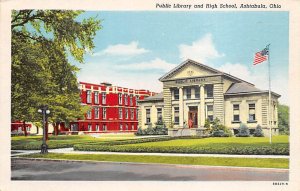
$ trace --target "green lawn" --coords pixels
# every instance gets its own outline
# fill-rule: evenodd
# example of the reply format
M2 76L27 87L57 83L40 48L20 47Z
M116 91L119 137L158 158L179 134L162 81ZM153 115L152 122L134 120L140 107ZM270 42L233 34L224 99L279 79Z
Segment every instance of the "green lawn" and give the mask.
M65 135L53 136L49 136L49 140L47 142L49 148L58 148L73 147L74 144L81 144L96 143L100 143L114 141L133 139L136 137L132 134L120 135L116 135L112 134L110 135L100 135L102 136L96 138L88 135ZM11 137L11 146L12 150L23 150L21 149L30 150L39 150L42 143L42 136L13 136L15 137Z
M280 158L276 159L264 158L242 158L208 157L190 157L168 156L153 156L137 155L139 156L133 155L112 155L90 154L58 154L50 153L45 155L39 154L34 154L23 156L30 158L48 158L53 159L76 160L101 161L126 162L150 163L173 164L199 165L220 166L231 166L248 167L271 168L285 168L285 169L289 167L289 160Z
M185 138L152 142L138 143L134 143L131 141L128 143L123 142L123 144L107 145L97 145L93 144L77 145L73 146L75 150L90 151L99 151L122 152L146 152L151 153L155 152L160 153L188 153L211 154L235 154L258 155L289 155L289 147L288 136L274 136L272 145L269 143L269 139L266 137L224 137L191 139Z

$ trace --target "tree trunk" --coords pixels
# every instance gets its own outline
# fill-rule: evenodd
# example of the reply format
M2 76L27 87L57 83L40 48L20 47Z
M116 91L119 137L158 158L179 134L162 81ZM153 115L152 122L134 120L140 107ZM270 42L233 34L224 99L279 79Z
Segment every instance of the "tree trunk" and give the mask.
M46 141L49 140L48 135L48 121L46 121L45 128L46 137Z
M54 132L55 136L57 136L59 132L59 127L58 129L59 125L59 122L55 122L57 123L54 123Z
M39 134L39 128L40 127L36 126L36 134Z
M25 120L23 121L24 135L27 136L27 130Z

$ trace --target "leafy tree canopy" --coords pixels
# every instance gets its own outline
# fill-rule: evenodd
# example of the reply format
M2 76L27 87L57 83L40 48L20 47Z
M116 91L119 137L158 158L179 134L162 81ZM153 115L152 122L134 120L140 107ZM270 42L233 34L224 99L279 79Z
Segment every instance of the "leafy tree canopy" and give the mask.
M42 105L48 105L51 112L50 117L50 121L55 122L59 122L63 121L67 122L83 116L83 114L89 108L81 107L76 73L79 69L68 62L68 55L72 56L78 61L83 63L85 51L94 48L93 40L97 30L101 29L100 21L93 18L84 19L80 21L76 20L82 11L20 10L22 11L13 11L11 24L12 38L12 120L18 120L35 121L40 119L37 109Z

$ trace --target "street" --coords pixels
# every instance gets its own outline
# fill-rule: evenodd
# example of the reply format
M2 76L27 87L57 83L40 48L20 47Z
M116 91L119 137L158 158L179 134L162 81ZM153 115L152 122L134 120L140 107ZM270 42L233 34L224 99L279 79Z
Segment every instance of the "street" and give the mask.
M71 180L94 181L144 181L149 180L154 181L220 181L224 180L233 181L245 181L249 180L258 181L288 181L289 177L289 170L277 169L242 168L226 167L194 166L182 165L154 164L125 163L107 162L86 162L37 160L32 160L12 158L11 168L12 172L12 180Z

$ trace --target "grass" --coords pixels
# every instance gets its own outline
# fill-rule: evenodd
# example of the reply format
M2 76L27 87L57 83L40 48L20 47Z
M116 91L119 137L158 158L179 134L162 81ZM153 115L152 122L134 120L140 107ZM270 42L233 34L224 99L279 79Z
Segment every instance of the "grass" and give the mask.
M100 161L123 162L151 163L168 164L198 165L221 166L247 167L270 168L280 168L287 169L289 166L289 160L280 158L236 158L214 157L191 157L169 156L156 156L134 155L113 155L91 154L60 154L51 153L47 154L31 154L22 157L33 158L60 159L67 160L72 160L95 161Z
M130 135L126 134L128 135L100 135L102 136L96 138L88 135L67 135L53 136L49 136L49 141L48 139L47 143L50 149L53 148L60 148L73 147L73 145L78 144L99 143L101 143L111 141L117 141L122 140L135 139L135 138L134 134ZM39 150L42 143L42 136L13 136L15 137L11 137L11 149L14 150L20 150L24 149L31 150Z
M269 139L266 137L226 137L194 139L189 139L185 138L177 139L170 140L145 142L141 143L133 143L131 140L129 143L123 142L121 144L115 145L110 144L104 145L91 144L79 145L75 145L74 148L76 150L89 151L100 151L123 152L142 152L175 153L185 153L226 154L240 154L263 155L289 155L289 149L288 136L274 136L272 144L269 143Z
M203 147L208 146L213 146L222 145L233 146L233 147L238 145L243 146L254 146L252 145L261 146L269 146L269 138L265 137L219 137L211 137L213 138L195 139L180 139L167 141L157 142L142 143L138 144L130 145L135 147L144 146L154 147L175 146L183 147L194 146L199 146ZM286 145L288 144L288 136L281 135L279 136L274 136L272 140L273 141L272 145L277 145L281 144Z

